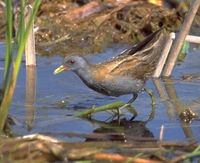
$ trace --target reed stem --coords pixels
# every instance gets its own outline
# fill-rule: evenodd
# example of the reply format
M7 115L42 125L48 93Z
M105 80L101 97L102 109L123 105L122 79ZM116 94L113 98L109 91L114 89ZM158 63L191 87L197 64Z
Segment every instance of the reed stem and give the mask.
M198 10L200 4L200 0L193 0L191 4L191 6L186 17L184 21L181 29L176 39L175 40L171 50L168 58L166 64L165 68L164 66L163 76L168 77L171 75L173 69L175 64L178 57L178 55L182 47L186 37L187 36L193 21L196 14Z

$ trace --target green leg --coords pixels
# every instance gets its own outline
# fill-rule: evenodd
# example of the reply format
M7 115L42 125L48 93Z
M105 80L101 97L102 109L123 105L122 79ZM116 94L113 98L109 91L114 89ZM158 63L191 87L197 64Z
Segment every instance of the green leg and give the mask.
M131 121L132 121L136 118L138 114L136 110L133 106L129 105L127 108L128 111L132 114L133 114L133 115L130 120Z

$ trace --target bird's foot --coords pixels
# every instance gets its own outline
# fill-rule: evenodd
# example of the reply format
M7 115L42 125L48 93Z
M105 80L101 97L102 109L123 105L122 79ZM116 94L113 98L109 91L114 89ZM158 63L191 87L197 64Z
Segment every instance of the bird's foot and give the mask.
M121 111L123 109L126 108L130 113L133 114L133 117L131 119L134 119L138 114L134 107L129 103L123 105L124 105L118 108L118 115L120 115L121 114ZM134 118L133 117L134 117Z
M126 104L125 104L122 106L117 109L120 110L121 110L127 107L130 107L130 104L128 103Z
M127 103L128 104L125 104L122 106L118 108L117 109L117 115L120 116L121 114L121 110L131 105Z
M134 120L137 116L138 114L135 108L131 105L130 104L127 108L128 111L133 115L130 120L130 121Z

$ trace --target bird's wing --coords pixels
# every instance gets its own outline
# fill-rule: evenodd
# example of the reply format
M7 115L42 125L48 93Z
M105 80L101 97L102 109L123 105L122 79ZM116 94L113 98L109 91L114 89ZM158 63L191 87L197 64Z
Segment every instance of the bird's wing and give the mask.
M114 75L124 75L131 75L137 78L139 78L147 76L152 73L155 69L157 62L160 57L164 43L166 39L165 35L159 30L152 34L139 44L123 54L119 55L116 59L114 59L106 64L109 66L110 62L114 62L113 66L111 67L110 68L110 73Z
M143 49L145 48L143 47L149 46L149 44L155 43L156 40L159 40L159 38L163 31L163 28L162 28L158 30L148 36L142 41L128 49L119 54L118 57L126 55L133 55L137 52Z
M151 53L152 49L147 49L149 50L139 52L136 54L132 56L125 57L121 62L117 62L119 63L114 65L112 69L110 67L110 71L109 73L115 76L115 75L124 76L132 76L132 77L141 79L145 77L148 74L154 70L151 70L155 68L155 62L147 60L141 55L137 54L140 53Z
M131 76L135 78L144 78L153 72L156 66L157 62L160 57L164 43L166 37L162 34L162 30L159 30L152 34L143 41L136 46L133 47L114 58L106 62L95 65L95 69L94 71L96 75L95 75L99 80L111 77L112 76Z
M123 63L124 61L125 60L121 58L119 59L115 59L102 63L94 65L90 68L94 69L91 71L93 74L92 76L98 81L108 79L109 81L110 76L111 78L112 70L113 70L118 67L118 65Z

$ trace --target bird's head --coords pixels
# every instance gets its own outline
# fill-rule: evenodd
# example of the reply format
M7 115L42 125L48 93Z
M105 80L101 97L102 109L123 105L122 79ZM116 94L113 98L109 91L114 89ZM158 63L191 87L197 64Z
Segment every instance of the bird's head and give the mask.
M64 60L63 64L54 70L54 74L56 74L60 73L64 71L76 71L80 69L83 69L87 67L88 63L83 57L79 56L68 56L64 58Z

